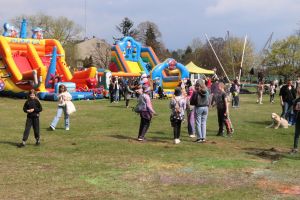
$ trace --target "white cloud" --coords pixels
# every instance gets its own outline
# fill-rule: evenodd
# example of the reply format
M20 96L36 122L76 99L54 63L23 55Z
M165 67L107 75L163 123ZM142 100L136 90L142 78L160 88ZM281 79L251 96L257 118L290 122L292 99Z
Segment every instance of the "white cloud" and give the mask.
M218 0L215 4L206 8L205 14L210 17L217 16L232 15L239 14L241 18L246 15L253 18L262 17L270 18L275 17L284 17L292 15L298 15L300 7L300 1L298 0L241 0Z

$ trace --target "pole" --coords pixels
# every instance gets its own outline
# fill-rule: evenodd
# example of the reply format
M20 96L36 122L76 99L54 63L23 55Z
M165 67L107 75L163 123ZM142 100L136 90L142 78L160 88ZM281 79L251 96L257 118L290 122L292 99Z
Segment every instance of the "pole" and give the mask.
M207 41L208 41L211 48L213 52L216 57L219 64L223 71L225 76L230 83L230 80L227 75L227 74L222 65L213 47L207 35L208 34L205 34Z
M238 81L240 82L241 73L243 64L244 58L245 49L247 41L247 34L245 37L243 49L242 58L240 67Z

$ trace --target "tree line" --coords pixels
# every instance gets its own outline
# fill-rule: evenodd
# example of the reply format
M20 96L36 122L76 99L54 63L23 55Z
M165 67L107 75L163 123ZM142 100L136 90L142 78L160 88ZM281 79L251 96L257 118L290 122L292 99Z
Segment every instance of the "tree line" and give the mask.
M211 69L216 68L219 76L224 75L214 54L207 40L202 40L199 38L191 38L191 42L183 49L170 50L165 45L162 38L162 34L159 29L158 25L150 21L141 22L136 27L134 22L126 16L116 27L120 35L111 37L117 39L126 36L131 36L146 46L151 46L161 61L171 57L183 64L187 64L188 62L193 61L197 65L206 69ZM249 72L263 76L272 75L281 75L287 78L299 74L300 66L300 30L292 35L280 40L275 41L270 47L262 52L256 52L252 41L248 39L246 44L242 67L242 74L245 77L249 75ZM11 20L12 24L20 28L20 21L24 18L29 21L29 30L33 27L42 27L44 31L44 38L51 38L59 40L65 49L66 53L66 60L68 64L74 65L75 61L74 54L74 47L79 41L83 41L83 28L71 20L65 17L53 17L41 13L34 15L27 15L18 16ZM213 37L209 38L210 42L214 49L227 74L232 78L237 77L241 68L241 64L243 53L244 37L229 36L228 33L226 37ZM98 61L98 67L108 67L103 64L107 62L107 55L103 59L101 54L98 58L86 57L86 61L90 66L93 60L106 60L101 65Z

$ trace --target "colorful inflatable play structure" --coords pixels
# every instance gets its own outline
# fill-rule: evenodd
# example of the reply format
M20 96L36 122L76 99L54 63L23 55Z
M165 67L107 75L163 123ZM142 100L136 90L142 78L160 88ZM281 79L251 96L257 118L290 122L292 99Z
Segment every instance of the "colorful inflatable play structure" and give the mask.
M58 91L58 86L62 84L66 85L74 100L79 99L89 99L102 98L102 93L100 88L97 88L97 82L96 78L97 72L96 68L92 67L85 71L79 71L72 74L71 73L65 61L65 53L59 41L52 39L43 39L42 29L38 27L32 29L33 33L32 38L27 38L26 35L26 20L23 20L19 37L17 37L17 30L6 23L4 25L4 31L3 36L0 36L0 95L3 95L17 97L25 97L28 90L35 89L38 93L40 99L47 100L56 100L56 95Z
M160 86L162 86L166 94L172 94L174 88L178 85L179 81L185 79L189 78L189 73L186 67L183 65L170 58L161 63L157 57L155 53L151 47L142 47L142 45L131 37L125 37L119 41L112 47L111 62L109 68L112 73L112 76L122 76L126 74L125 76L141 76L141 74L146 74L151 77L152 81L158 81Z

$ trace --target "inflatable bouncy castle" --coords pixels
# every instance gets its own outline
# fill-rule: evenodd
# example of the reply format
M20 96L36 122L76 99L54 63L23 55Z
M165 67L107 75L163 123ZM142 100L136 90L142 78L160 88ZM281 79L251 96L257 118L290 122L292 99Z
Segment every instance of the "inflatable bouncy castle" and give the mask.
M54 39L43 39L42 29L37 27L33 29L33 38L26 38L26 20L23 20L19 38L15 33L13 36L10 26L6 23L4 26L4 31L3 36L0 36L0 95L19 97L25 97L28 90L35 89L38 93L40 99L49 100L56 100L56 95L60 83L66 85L74 100L79 99L89 99L102 98L101 92L97 85L96 76L97 72L95 67L88 68L88 70L71 73L65 61L65 52L60 42Z
M175 61L174 59L170 58L161 63L155 53L151 47L143 47L140 43L136 41L131 37L125 37L119 41L112 47L111 62L109 68L112 73L112 76L139 76L145 74L151 77L152 81L156 80L164 90L167 95L173 93L174 89L178 85L181 80L189 78L189 72L185 66Z

